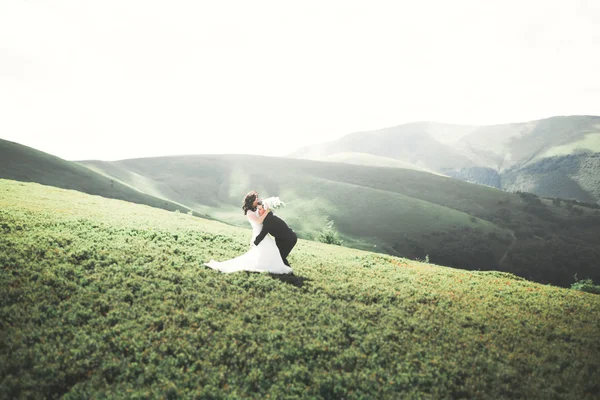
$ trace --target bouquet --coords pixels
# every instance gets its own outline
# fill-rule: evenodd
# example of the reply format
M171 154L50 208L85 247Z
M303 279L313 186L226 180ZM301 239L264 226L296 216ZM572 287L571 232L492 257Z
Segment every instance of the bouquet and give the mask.
M263 199L262 202L263 205L266 210L271 209L277 209L285 206L285 202L281 201L279 197L268 197L270 198Z

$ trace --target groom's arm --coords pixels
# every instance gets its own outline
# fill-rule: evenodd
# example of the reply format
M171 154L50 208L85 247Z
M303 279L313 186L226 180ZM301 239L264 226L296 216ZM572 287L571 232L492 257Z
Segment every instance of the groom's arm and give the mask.
M263 226L261 231L257 236L255 239L254 243L257 247L260 243L265 237L269 232L270 222L270 216L267 216L263 222Z

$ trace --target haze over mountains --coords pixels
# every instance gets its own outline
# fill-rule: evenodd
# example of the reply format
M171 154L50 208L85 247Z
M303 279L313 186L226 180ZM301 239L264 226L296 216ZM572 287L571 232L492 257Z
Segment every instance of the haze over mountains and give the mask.
M343 162L367 165L383 165L432 171L469 182L487 185L508 191L527 191L541 196L570 198L586 202L600 202L600 116L563 116L527 122L487 126L456 125L427 122L418 122L372 131L352 133L334 141L304 147L291 154L290 157L315 160Z

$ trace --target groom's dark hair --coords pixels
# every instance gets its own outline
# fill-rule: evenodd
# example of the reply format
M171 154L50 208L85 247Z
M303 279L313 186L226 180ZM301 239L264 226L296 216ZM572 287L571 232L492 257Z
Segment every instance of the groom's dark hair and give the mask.
M254 190L252 191L251 191L245 196L242 208L244 212L244 215L246 215L248 210L250 210L255 211L256 209L253 205L254 201L256 200L258 196L258 192Z

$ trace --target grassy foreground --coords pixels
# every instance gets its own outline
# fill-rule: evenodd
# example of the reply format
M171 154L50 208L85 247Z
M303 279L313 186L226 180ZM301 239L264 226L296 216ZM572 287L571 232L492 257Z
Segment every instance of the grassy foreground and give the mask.
M9 398L296 398L595 398L600 390L600 296L534 283L500 272L469 272L302 240L289 257L297 276L287 277L241 273L224 275L201 266L211 258L220 260L233 257L247 250L250 231L191 216L30 183L0 180L0 395Z

